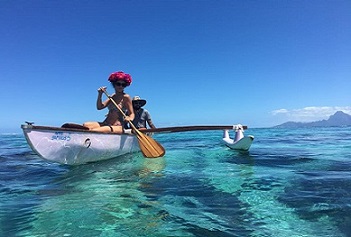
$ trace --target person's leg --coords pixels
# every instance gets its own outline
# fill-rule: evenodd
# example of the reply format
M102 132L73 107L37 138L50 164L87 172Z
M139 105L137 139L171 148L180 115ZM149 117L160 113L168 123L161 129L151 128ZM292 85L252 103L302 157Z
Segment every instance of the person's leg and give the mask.
M119 133L120 134L124 132L123 127L121 126L111 126L112 128L112 132L115 133Z
M93 121L95 122L86 122L82 125L85 127L89 128L89 130L96 129L94 128L99 128L100 127L100 123Z
M106 125L108 126L103 126L92 129L92 130L102 132L108 132L119 133L119 134L123 133L123 129L122 126L112 126Z

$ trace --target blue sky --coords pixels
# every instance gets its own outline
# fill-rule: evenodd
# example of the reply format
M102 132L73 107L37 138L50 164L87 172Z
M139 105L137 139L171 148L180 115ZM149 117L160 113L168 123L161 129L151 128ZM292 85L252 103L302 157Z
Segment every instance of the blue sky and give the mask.
M148 101L145 107L152 115L154 122L158 127L188 125L227 125L239 123L253 127L269 127L288 121L311 121L325 119L339 109L351 114L351 1L276 1L201 0L89 1L0 0L0 58L1 102L0 131L17 130L24 121L33 121L38 125L56 126L68 122L102 121L107 111L97 111L95 105L98 87L106 85L110 94L114 92L107 80L110 73L121 70L131 74L134 82L125 91L132 96L138 95Z

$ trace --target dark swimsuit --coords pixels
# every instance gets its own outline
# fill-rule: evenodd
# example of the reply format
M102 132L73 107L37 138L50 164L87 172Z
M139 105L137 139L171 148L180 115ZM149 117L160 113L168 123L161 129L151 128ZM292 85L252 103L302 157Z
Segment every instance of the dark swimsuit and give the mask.
M119 121L123 121L123 116L113 103L109 103L108 107L109 111L109 113L113 112L117 112L119 114L118 123L119 124L110 124L106 122L106 120L102 122L99 122L100 126L108 126L110 129L112 133L113 131L113 127L111 126L122 126L121 122ZM118 105L121 109L123 106L123 98Z

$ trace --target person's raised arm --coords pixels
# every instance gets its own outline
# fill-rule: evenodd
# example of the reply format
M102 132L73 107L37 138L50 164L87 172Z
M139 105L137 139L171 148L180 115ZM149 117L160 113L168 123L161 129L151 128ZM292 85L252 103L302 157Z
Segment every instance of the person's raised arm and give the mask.
M100 87L98 90L98 94L96 104L97 109L99 110L103 109L107 106L110 99L108 99L103 102L102 101L102 95L106 89L106 87Z

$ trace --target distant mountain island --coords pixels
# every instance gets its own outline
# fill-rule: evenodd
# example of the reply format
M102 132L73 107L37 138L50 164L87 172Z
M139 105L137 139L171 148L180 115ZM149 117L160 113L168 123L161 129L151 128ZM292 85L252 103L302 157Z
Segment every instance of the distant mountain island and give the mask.
M321 127L340 126L351 126L351 115L345 113L341 111L337 111L335 114L330 116L328 120L324 120L312 122L287 122L273 127L276 128L298 128L317 127Z

